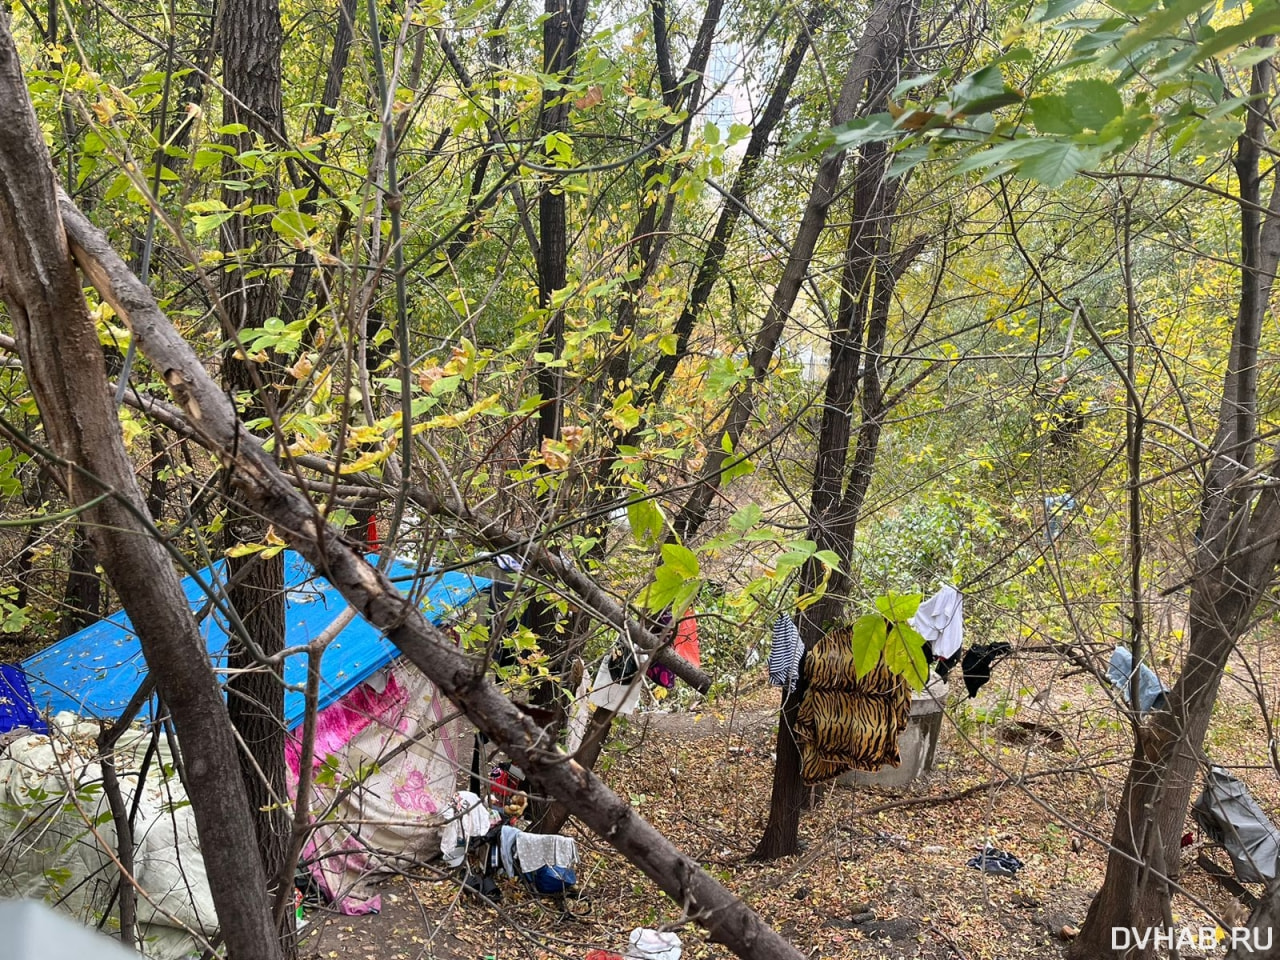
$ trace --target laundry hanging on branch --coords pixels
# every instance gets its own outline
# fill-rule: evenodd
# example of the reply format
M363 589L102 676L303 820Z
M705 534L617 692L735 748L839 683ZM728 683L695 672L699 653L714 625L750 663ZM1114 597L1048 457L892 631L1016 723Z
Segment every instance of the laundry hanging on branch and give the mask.
M784 687L788 692L794 688L799 678L800 663L804 652L804 647L793 619L784 613L779 613L772 626L772 643L768 660L769 679L771 686Z
M1138 676L1138 709L1141 716L1153 709L1164 708L1167 689L1152 669L1145 664L1139 663L1137 670ZM1121 690L1125 703L1129 702L1131 694L1134 665L1132 653L1127 647L1119 645L1114 650L1108 666L1107 677L1112 684Z
M909 624L925 639L935 657L944 660L951 658L963 645L963 595L952 586L944 584L936 594L921 603L915 615L909 620Z
M801 754L801 777L807 785L822 782L850 770L875 771L883 766L899 766L898 739L908 723L912 692L905 678L890 671L883 658L860 680L856 672L852 626L830 630L801 661L804 689L795 731Z

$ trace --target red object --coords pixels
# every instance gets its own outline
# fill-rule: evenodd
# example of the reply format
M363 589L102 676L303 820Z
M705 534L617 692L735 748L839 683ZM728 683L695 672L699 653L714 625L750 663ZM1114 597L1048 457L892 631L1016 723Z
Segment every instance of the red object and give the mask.
M596 949L587 953L584 960L625 960L620 955L602 950Z
M673 641L673 649L675 653L695 666L700 668L700 650L697 627L697 621L691 609L686 616L678 623Z
M380 552L380 544L378 540L377 522L375 514L370 513L368 520L366 535L366 541L367 545L372 552L376 553Z
M501 767L496 767L491 771L490 782L490 790L491 796L500 800L505 804L512 795L521 790L522 784L510 771Z
M1187 832L1181 839L1180 847L1184 848L1190 845L1194 842L1194 834L1191 832Z

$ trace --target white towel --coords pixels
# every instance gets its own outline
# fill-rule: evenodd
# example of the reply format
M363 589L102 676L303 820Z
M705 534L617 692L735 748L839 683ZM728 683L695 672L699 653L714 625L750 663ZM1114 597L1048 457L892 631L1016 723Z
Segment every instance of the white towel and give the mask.
M936 594L924 601L909 622L930 644L934 656L940 659L950 659L963 645L963 596L955 588L944 584Z

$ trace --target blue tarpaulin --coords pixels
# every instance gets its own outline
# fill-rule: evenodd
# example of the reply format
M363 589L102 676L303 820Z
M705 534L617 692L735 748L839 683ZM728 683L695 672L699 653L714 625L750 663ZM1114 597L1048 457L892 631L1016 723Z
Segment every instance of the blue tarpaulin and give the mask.
M20 668L14 665L0 664L0 734L19 728L25 728L37 733L48 733L48 726L34 706L26 677Z
M119 717L146 677L147 669L137 638L126 615L120 611L30 657L22 663L36 708L53 712L69 710L88 718L108 720ZM363 618L357 615L327 647L321 661L320 709L336 701L399 655L395 646ZM302 647L321 633L348 607L338 591L295 552L285 551L286 623L285 647ZM461 572L421 573L405 562L393 561L385 571L405 591L420 597L426 617L438 625L452 618L458 609L488 587L490 581ZM290 730L300 723L306 710L301 687L306 678L307 656L301 652L285 659L284 680L298 690L285 689L285 722ZM224 664L229 634L221 616L215 612L201 620L200 630L215 666ZM222 583L222 563L182 581L183 588L195 611L208 602L210 585ZM140 716L151 718L152 704L147 704Z

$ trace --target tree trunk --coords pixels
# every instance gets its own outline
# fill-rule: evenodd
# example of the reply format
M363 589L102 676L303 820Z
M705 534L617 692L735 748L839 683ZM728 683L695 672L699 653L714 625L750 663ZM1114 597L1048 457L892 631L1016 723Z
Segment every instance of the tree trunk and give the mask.
M803 689L798 683L796 688L789 693L784 693L779 715L774 774L772 783L768 821L761 839L750 857L754 860L767 861L795 854L799 849L798 827L805 800L806 788L800 776L801 760L799 745L794 736Z
M283 868L291 830L287 796L283 715L284 689L276 668L262 667L248 645L233 634L229 654L228 713L248 752L241 756L241 770L252 809L259 854L270 886L293 871ZM257 142L278 143L283 131L281 60L283 37L277 0L224 0L221 15L225 124L240 124L248 130L228 139L237 152L252 148ZM279 252L272 229L264 216L236 215L224 225L223 243L229 261L240 266L223 274L220 303L228 333L262 326L279 311L280 285L273 272ZM266 657L280 653L285 644L283 555L266 558L255 554L228 558L229 600L249 637ZM247 417L274 419L275 409L268 392L273 370L254 363L233 347L224 358L224 383L231 395L244 398ZM263 542L268 525L255 514L232 505L226 527L226 546ZM284 911L279 932L286 957L295 954L294 911ZM256 204L276 203L276 178L267 176L251 196ZM245 194L226 186L223 199L230 208L244 201ZM225 172L230 180L243 174L231 162Z
M810 45L812 31L821 20L820 10L814 9L806 16L801 29L784 61L765 107L753 129L726 200L722 206L710 241L702 256L688 298L673 328L677 339L674 351L659 357L647 379L648 387L640 396L644 404L652 407L661 401L679 364L688 355L690 338L720 276L726 254L747 197L757 181L756 173L789 101L792 87ZM642 428L638 424L620 443L632 444Z
M1201 760L1202 748L1225 666L1275 571L1280 533L1280 500L1271 485L1260 490L1239 481L1256 459L1257 356L1261 325L1280 257L1280 190L1274 187L1264 220L1260 213L1259 159L1268 124L1263 103L1272 86L1273 71L1269 60L1255 65L1245 130L1238 141L1235 164L1240 183L1241 251L1241 292L1222 395L1217 435L1201 498L1202 542L1195 559L1198 574L1192 584L1188 654L1182 671L1164 708L1140 727L1113 834L1104 883L1091 903L1081 934L1068 951L1072 960L1107 960L1150 956L1150 952L1112 948L1112 927L1141 929L1169 923L1169 880L1177 875L1179 843Z
M315 114L312 132L314 138L324 137L332 127L334 111L338 103L352 43L358 0L341 0L335 20L334 39L319 108ZM314 254L307 250L301 250L296 254L281 306L283 320L290 322L302 315L314 267ZM313 180L307 195L299 206L305 214L315 215L320 189L319 180ZM327 145L322 141L316 149L318 158L324 159Z
M805 278L817 243L825 226L828 208L836 196L846 153L829 154L819 168L783 271L749 357L751 376L733 398L723 426L706 445L708 455L693 490L673 522L674 533L685 541L702 525L717 491L726 460L733 455L724 449L725 445L734 451L754 411L755 390L768 374L777 346ZM892 88L897 75L891 71L915 13L915 0L879 0L871 7L858 48L846 73L832 115L833 126L852 120L866 101L869 84L872 97Z
M890 262L892 229L898 201L898 184L884 178L889 156L884 144L871 144L863 150L854 175L853 213L846 241L839 304L831 337L831 355L811 492L808 535L821 550L833 550L840 559L839 569L829 571L816 560L807 561L801 573L801 593L813 593L827 577L824 597L800 615L799 633L806 650L812 649L833 624L844 619L850 581L849 570L858 516L871 482L880 439L883 411L881 367L895 277ZM793 734L804 686L801 681L780 709L777 749L769 819L753 858L772 859L797 853L799 819L805 795L800 776L800 752ZM913 11L896 20L902 30L882 40L879 63L886 72L903 54ZM854 409L861 383L861 421L852 468L847 470ZM888 95L886 84L875 82L867 104L874 110Z
M265 881L253 839L243 828L251 813L237 769L233 735L220 692L177 575L156 532L147 521L145 502L125 450L115 408L110 401L102 352L60 222L51 161L25 88L21 64L5 17L0 17L0 289L14 327L16 341L52 448L61 459L50 466L61 474L72 502L80 506L107 495L84 513L85 526L139 636L146 661L172 714L187 762L188 787L213 898L229 956L238 960L272 960L279 955L268 912Z
M101 582L97 573L97 559L95 547L88 535L83 523L77 523L74 528L72 552L63 600L63 612L59 626L59 638L66 638L100 619L102 614Z

